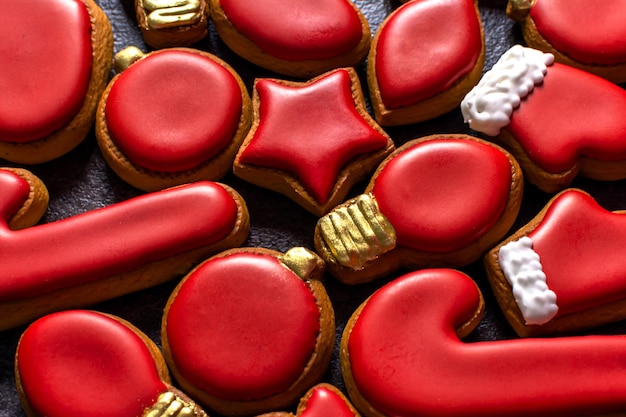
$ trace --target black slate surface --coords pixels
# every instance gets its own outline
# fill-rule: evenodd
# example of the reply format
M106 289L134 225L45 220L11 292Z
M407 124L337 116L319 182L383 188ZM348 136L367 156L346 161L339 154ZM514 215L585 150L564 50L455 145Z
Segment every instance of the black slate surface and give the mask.
M51 199L49 209L41 222L50 222L127 199L141 193L120 180L108 167L101 157L93 133L77 149L57 160L29 168L42 179L49 188ZM251 233L244 245L251 247L265 247L283 252L294 246L312 247L313 231L317 218L283 196L248 184L231 175L220 180L236 188L244 197L249 207L251 219ZM160 345L160 322L163 307L176 282L171 283L89 307L94 309L118 315L136 325ZM523 43L519 29L504 13L505 0L479 1L486 36L487 56L485 68L489 69L502 53L515 43ZM23 417L14 383L13 360L18 339L24 328L0 332L0 417ZM485 316L478 328L468 337L468 341L501 339L516 337L493 300L481 263L476 263L461 269L477 281L485 296L486 306ZM381 285L403 273L398 271L387 278L370 284L355 286L344 286L329 275L325 275L325 285L335 308L338 344L345 323L359 304ZM114 28L115 52L133 44L148 52L136 24L133 1L128 0L99 0L98 2L110 18ZM459 109L433 120L418 124L386 129L398 146L411 139L435 133L472 133L463 123ZM282 77L248 63L235 55L222 43L212 28L209 36L195 47L218 55L231 64L240 74L250 90L255 77ZM626 209L626 181L605 182L577 179L573 185L590 193L608 210ZM538 212L551 197L528 183L525 187L522 208L513 230L524 224ZM400 5L396 0L354 0L368 18L373 33L388 14ZM344 389L336 350L333 360L324 380ZM618 323L595 330L589 333L621 333L626 331L626 324ZM366 184L362 183L353 189L353 195L360 194ZM364 65L357 68L366 89Z

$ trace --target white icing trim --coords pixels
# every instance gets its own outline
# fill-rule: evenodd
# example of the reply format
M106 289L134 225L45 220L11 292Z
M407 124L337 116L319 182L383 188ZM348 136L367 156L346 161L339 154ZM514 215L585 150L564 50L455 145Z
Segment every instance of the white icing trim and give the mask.
M551 320L558 312L558 306L556 302L556 294L548 287L539 256L532 248L533 244L532 239L528 237L523 237L519 240L510 242L500 248L498 256L500 266L506 278L511 285L514 298L527 324L544 324Z
M491 136L499 134L501 128L507 126L510 122L510 117L514 109L520 105L522 99L532 92L534 86L542 83L547 70L547 66L554 62L554 55L519 45L515 45L502 55L490 71L486 72L476 86L466 95L461 104L461 110L465 121L473 129Z

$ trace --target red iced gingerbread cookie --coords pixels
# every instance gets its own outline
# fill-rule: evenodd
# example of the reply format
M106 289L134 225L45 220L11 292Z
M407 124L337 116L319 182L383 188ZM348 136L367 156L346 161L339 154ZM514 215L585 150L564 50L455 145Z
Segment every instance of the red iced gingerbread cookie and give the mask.
M301 399L297 409L297 414L282 412L277 412L265 414L258 417L354 417L359 417L358 413L343 394L338 389L331 385L325 383L321 383L310 389Z
M28 172L0 169L0 210L3 254L0 272L0 329L11 328L56 310L84 306L155 285L184 274L193 266L211 254L241 244L247 236L249 225L248 211L243 200L232 188L211 182L200 182L137 197L123 202L54 222L30 227L25 221L29 216L21 207L25 204L41 214L41 203L32 202L33 198L48 195L39 190L44 185ZM11 225L17 223L22 230L12 230ZM39 217L30 215L31 222Z
M169 416L206 417L205 413L182 393L172 387L165 362L156 345L143 333L129 323L117 317L91 311L71 310L45 316L29 326L20 339L15 358L15 373L18 393L25 412L30 417L62 417L71 416L94 417L162 417Z
M511 155L496 145L465 135L435 135L408 142L399 148L378 167L363 195L342 204L320 219L316 227L314 241L316 249L326 262L329 271L345 283L360 283L381 277L398 268L422 268L428 266L461 266L475 261L505 235L514 222L520 207L523 185L521 170Z
M579 190L572 189L564 191L552 199L537 216L513 235L490 251L486 257L485 262L491 285L507 318L518 334L522 336L571 332L626 318L626 262L620 254L626 237L626 211L611 212L604 209L589 195Z
M395 125L415 123L439 116L456 108L463 98L480 79L485 59L484 34L476 0L416 0L401 6L388 16L376 32L369 55L367 72L369 88L376 120L382 125Z
M92 128L97 103L108 79L113 51L113 40L110 23L104 12L91 0L32 0L27 3L11 1L3 2L0 17L0 92L0 158L19 163L32 164L45 162L67 153L81 142Z
M351 0L319 0L312 2L297 1L286 4L281 0L210 0L212 18L220 38L236 53L245 59L264 68L286 75L304 78L313 77L335 68L357 66L366 58L371 42L369 25L366 18Z
M179 46L189 46L205 37L208 32L208 23L210 15L208 0L135 0L135 8L137 20L143 37L147 44L154 48L161 48Z
M334 313L328 297L320 280L324 267L322 260L313 253L303 248L294 248L284 254L260 248L231 249L207 260L185 277L168 300L163 319L162 338L164 354L174 376L183 389L207 408L226 415L249 415L288 407L321 378L329 364L334 344Z
M566 188L577 175L599 180L612 180L626 178L626 120L622 115L626 113L626 90L602 78L578 69L553 62L553 56L537 50L516 45L506 52L462 102L461 107L465 120L473 129L494 137L508 148L520 163L528 180L544 191L553 192Z
M354 405L366 416L425 416L468 417L605 415L624 412L626 389L626 338L622 336L584 336L561 338L503 340L465 343L461 340L479 324L484 304L479 289L472 279L461 272L445 269L431 269L407 274L382 287L360 306L347 323L341 342L341 356L342 368L349 395Z
M285 194L312 213L320 216L343 200L351 187L374 169L394 148L393 141L367 113L359 80L354 68L336 69L304 83L259 78L255 83L253 94L253 121L252 126L235 160L234 174L254 184Z
M513 19L520 22L524 38L528 46L553 54L558 62L576 67L600 76L616 83L626 82L626 10L626 0L615 0L598 7L598 3L590 0L509 0L506 13Z
M96 128L98 143L106 161L119 176L130 184L143 190L151 191L198 180L218 180L232 170L233 160L250 126L250 99L243 81L230 66L214 55L193 49L177 48L158 51L144 55L136 48L130 47L115 55L119 73L109 84L102 97L98 110Z

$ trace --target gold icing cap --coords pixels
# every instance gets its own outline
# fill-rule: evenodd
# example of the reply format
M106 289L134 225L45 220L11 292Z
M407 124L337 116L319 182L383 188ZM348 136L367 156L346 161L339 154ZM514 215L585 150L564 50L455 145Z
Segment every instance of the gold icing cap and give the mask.
M198 22L202 17L200 0L141 0L142 6L147 11L147 17L146 22L148 27L155 30L181 26L190 26Z
M518 22L524 20L529 14L532 7L536 0L509 0L506 9L506 14L513 20Z
M323 268L323 260L315 253L303 247L295 247L290 249L284 254L278 258L281 263L291 270L303 280L307 280L316 272L321 268Z
M114 66L115 72L119 74L126 69L131 65L137 61L144 57L144 53L138 47L134 46L128 46L117 53L114 57Z
M142 417L208 417L205 413L196 406L195 403L182 400L179 396L172 392L168 391L160 394L155 404L143 413Z

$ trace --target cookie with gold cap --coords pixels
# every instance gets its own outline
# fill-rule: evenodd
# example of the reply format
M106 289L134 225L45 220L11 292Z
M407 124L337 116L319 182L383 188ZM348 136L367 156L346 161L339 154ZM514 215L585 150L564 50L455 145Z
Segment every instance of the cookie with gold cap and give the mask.
M149 46L157 49L171 47L190 46L204 38L207 34L210 15L208 0L135 0L136 17L144 39Z

